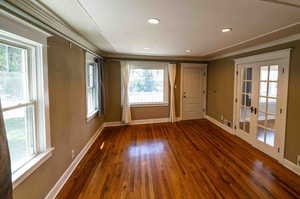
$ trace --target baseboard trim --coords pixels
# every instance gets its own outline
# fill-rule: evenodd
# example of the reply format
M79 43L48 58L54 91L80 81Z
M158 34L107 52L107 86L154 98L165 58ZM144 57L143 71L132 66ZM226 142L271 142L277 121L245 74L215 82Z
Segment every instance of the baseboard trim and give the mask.
M219 127L228 132L231 134L234 134L233 129L229 127L224 124L223 124L215 119L207 115L205 115L205 117L206 119Z
M300 176L300 167L298 166L292 162L286 159L281 160L283 161L277 161L285 167L290 170L296 174ZM209 121L221 128L227 132L231 134L235 134L234 133L233 129L225 125L213 118L207 115L204 117ZM255 148L254 145L253 147Z
M128 124L126 124L120 121L112 122L107 122L103 125L106 127L122 126L127 125L131 125L148 124L161 123L170 122L170 119L168 118L159 118L157 119L153 119L137 120L133 120Z
M284 160L280 162L281 164L287 168L295 173L300 176L300 167L298 166L294 163L289 160L285 159L282 159Z
M106 127L112 127L118 126L122 126L126 125L122 122L120 121L116 121L118 122L105 122L104 125Z
M129 125L132 125L145 124L161 123L170 122L170 119L168 118L161 118L157 119L152 119L138 120L134 120L129 123Z
M80 162L87 153L92 145L94 144L98 137L99 137L105 126L105 124L102 124L101 126L96 132L90 139L84 147L80 152L75 158L70 165L57 182L50 191L45 198L46 199L55 199L55 198L61 190L69 178L77 167Z

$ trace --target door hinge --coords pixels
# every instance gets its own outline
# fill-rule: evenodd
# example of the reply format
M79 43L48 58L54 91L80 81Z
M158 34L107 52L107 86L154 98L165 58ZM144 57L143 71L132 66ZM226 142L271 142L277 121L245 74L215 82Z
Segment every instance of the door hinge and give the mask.
M238 75L238 71L236 71L236 75Z
M282 71L283 74L285 72L285 68L283 68Z
M237 128L235 124L234 128L236 131Z
M280 112L281 115L283 111L281 107Z
M235 97L235 103L239 102L238 101L237 97L236 99Z
M280 148L278 146L278 154L280 152Z

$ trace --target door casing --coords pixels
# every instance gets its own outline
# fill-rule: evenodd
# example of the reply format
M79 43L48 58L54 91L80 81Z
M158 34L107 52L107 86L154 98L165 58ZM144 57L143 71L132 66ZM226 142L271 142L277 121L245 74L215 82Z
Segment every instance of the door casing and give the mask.
M281 162L284 158L285 145L286 127L287 108L288 86L289 70L291 49L284 49L286 50L281 50L268 53L261 54L243 58L235 59L235 65L234 88L234 97L233 106L234 110L233 111L234 115L233 121L234 127L233 131L235 135L239 136L238 133L238 121L239 123L238 110L239 112L237 101L238 103L239 91L239 80L238 75L239 77L238 70L240 66L247 64L251 64L255 65L256 63L272 61L277 60L284 65L284 70L282 74L281 89L280 88L281 107L282 111L281 115L282 115L280 122L279 128L282 132L282 136L280 142L278 143L279 151L274 157L276 159ZM246 141L255 147L264 152L260 147L255 144L254 139L256 138L251 138Z

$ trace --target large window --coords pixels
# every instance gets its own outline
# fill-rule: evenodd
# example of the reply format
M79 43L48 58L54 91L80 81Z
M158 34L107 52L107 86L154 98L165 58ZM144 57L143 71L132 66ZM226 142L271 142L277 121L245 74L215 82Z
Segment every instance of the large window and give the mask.
M12 173L16 171L32 158L36 155L35 143L35 108L36 100L34 96L34 82L30 72L33 69L29 67L27 60L28 50L17 46L0 43L0 93L4 115L4 119L6 127L12 165Z
M7 136L11 160L11 164L13 177L13 181L17 180L22 175L26 172L43 157L45 157L46 151L51 144L47 141L45 108L44 103L45 99L43 94L44 90L42 57L42 50L41 46L36 46L28 44L14 38L3 37L2 40L0 34L0 94L5 126L6 126Z
M88 119L94 116L99 110L99 77L98 66L92 59L92 63L88 60L87 59L88 62L86 66L86 83L87 103L87 117Z
M129 90L129 100L130 104L134 105L149 104L168 104L168 74L167 67L159 63L157 64L153 63L145 64L141 64L137 63L130 66Z

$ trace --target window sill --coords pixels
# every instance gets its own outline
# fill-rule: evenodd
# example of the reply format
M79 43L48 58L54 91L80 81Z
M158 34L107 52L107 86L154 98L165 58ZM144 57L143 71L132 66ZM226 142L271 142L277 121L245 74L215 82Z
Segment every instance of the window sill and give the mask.
M20 184L28 177L37 169L46 161L52 156L52 151L53 153L54 148L50 148L45 152L39 154L26 164L15 173L12 175L13 189L14 189Z
M86 122L87 121L88 122L95 118L97 115L99 111L98 110L94 112L87 116Z
M160 103L152 104L148 103L150 104L131 104L130 107L165 107L170 105L167 103Z

